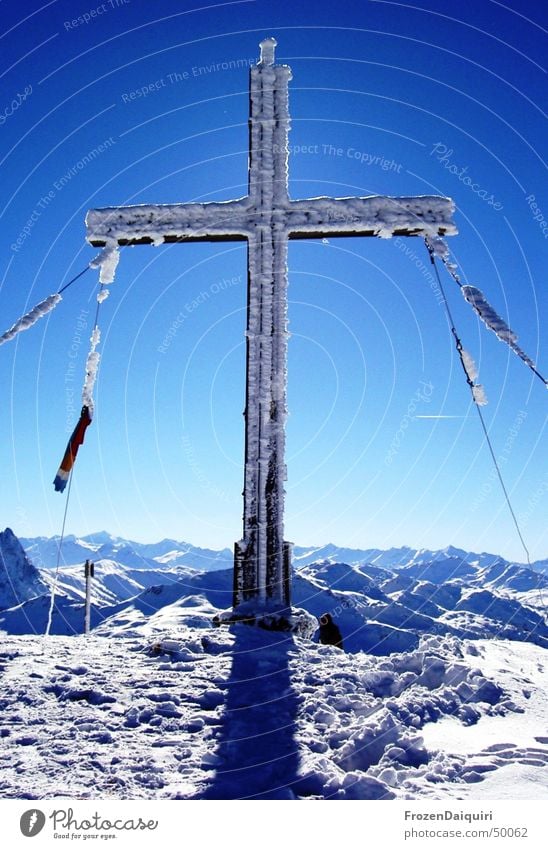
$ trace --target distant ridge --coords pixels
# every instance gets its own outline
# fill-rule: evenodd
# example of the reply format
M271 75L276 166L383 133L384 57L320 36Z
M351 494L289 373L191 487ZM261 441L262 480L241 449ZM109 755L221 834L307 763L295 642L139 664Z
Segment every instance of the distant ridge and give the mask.
M152 543L141 543L111 535L104 530L81 537L69 534L64 538L61 556L61 565L75 565L90 557L115 560L135 568L156 568L160 565L183 566L207 571L228 568L233 564L233 551L229 548L215 550L197 547L189 543L168 538ZM342 562L350 564L362 564L367 563L384 568L401 568L414 564L427 563L448 558L460 558L464 562L483 567L513 563L495 554L469 552L451 545L439 550L415 549L406 546L387 549L372 548L366 549L346 548L330 543L320 546L293 546L293 562L296 569L317 561ZM20 538L21 544L34 564L42 568L53 568L56 564L59 537ZM533 563L532 568L543 573L548 573L548 558ZM524 567L524 563L514 563L520 567Z
M548 576L491 554L475 554L449 546L440 551L414 550L406 547L387 551L341 548L332 544L319 547L296 547L294 560L293 603L318 617L329 611L339 623L347 650L387 655L395 651L413 651L423 634L450 635L463 639L500 638L534 643L548 648L548 631L544 593L548 591ZM92 629L100 636L124 636L166 633L185 627L211 627L214 615L232 604L232 554L228 548L219 552L168 539L152 544L135 543L103 532L82 538L68 537L65 557L75 557L72 565L60 565L51 633L64 636L82 632L83 623L84 559L93 558L96 572L92 584ZM4 610L0 612L0 628L12 634L43 633L48 616L58 541L49 539L25 540L29 554L43 564L37 570L10 529L3 533L5 574L12 580L11 595L4 580Z

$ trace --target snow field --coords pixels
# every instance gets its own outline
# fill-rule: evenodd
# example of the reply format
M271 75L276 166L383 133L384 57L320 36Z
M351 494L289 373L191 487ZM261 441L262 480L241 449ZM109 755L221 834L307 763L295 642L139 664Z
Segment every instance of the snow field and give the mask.
M3 684L1 702L0 792L4 798L149 798L162 799L221 798L335 799L480 798L483 787L509 787L503 775L527 775L526 787L547 798L548 736L544 727L545 649L515 642L481 640L473 643L449 637L425 637L416 651L377 659L362 653L347 655L338 650L240 625L230 629L184 628L155 637L4 637L0 657Z

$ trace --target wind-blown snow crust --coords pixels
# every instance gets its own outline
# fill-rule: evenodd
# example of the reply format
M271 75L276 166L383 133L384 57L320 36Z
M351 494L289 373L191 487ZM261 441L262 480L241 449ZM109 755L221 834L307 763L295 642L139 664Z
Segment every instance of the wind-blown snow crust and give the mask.
M512 331L487 300L481 290L471 285L464 285L462 288L462 293L464 297L472 306L476 312L489 329L493 331L501 341L505 342L528 366L535 368L535 364L531 359L517 344L517 334Z
M108 244L89 264L92 269L100 268L100 277L99 279L101 284L109 284L114 281L116 269L119 261L119 251L117 245Z
M0 345L14 338L17 334L30 328L41 318L42 318L55 308L62 299L61 295L57 293L50 296L38 304L30 311L17 320L12 327L0 336Z
M90 414L93 417L94 405L93 392L96 380L100 358L100 354L95 350L100 341L100 331L98 327L95 327L90 338L91 346L87 358L86 365L85 378L82 393L82 403L89 408Z

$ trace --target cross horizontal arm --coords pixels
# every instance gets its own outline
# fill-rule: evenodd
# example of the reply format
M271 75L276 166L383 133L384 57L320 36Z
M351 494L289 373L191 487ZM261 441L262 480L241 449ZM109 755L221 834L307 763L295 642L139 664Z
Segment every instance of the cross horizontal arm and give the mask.
M366 197L332 198L324 197L290 202L290 210L286 217L290 238L309 238L315 236L377 236L383 238L403 235L440 236L457 234L457 229L451 218L455 208L454 202L449 198L437 196L399 197L370 196Z
M247 198L225 202L126 206L90 210L86 217L87 239L90 244L97 246L116 243L120 245L151 244L185 241L244 240L248 234L248 211Z
M323 197L285 202L270 212L271 223L276 225L292 239L328 236L377 236L383 238L405 235L439 236L456 234L457 230L452 220L454 202L449 198L434 196L392 198L382 196L333 198ZM114 243L121 245L146 244L168 242L216 240L245 240L263 223L264 210L259 205L254 205L248 197L225 202L160 205L140 205L89 210L86 220L88 242L96 247Z

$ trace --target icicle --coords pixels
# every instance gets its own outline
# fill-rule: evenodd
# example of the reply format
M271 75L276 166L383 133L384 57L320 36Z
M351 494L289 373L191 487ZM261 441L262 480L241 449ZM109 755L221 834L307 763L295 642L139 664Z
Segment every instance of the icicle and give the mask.
M100 341L100 331L98 327L94 327L91 338L91 346L86 363L86 374L82 394L82 404L89 409L90 417L92 417L94 411L93 390L97 375L98 367L100 358L100 354L95 350Z
M0 337L0 346L15 337L19 333L28 329L40 319L53 310L62 299L61 295L57 293L50 296L38 304L30 311L24 315L8 330Z
M475 402L478 406L484 406L488 404L488 401L486 396L485 391L483 386L479 384L475 384L471 387L472 391L473 398Z
M488 328L494 332L500 340L506 343L526 364L548 389L548 382L537 369L534 362L517 344L517 336L496 312L479 289L470 285L463 285L458 274L458 266L450 260L450 252L444 240L439 237L426 236L425 243L439 279L439 275L434 259L439 258L458 285L465 299L469 302ZM463 360L463 366L466 368Z
M460 352L464 368L467 375L472 382L475 381L478 376L478 370L475 362L469 352L464 349L463 348Z
M114 281L116 269L119 261L119 252L117 243L111 245L107 245L89 264L91 268L100 268L100 284L109 284Z
M448 245L442 237L433 237L427 236L425 239L427 246L431 252L445 262L449 260L450 256Z
M99 280L101 287L97 295L97 316L99 311L99 305L111 294L104 284L109 284L114 281L116 269L119 261L119 253L117 241L106 245L100 253L90 261L89 267L100 270ZM86 363L86 371L82 394L82 400L83 406L89 408L90 417L93 417L94 409L93 392L99 366L100 356L96 349L100 342L100 327L95 326L90 339L91 344Z
M449 247L443 238L432 236L425 236L425 243L432 259L436 257L440 259L450 274L460 287L462 285L458 273L458 265L451 261Z
M462 287L462 293L464 297L472 306L487 327L495 333L499 339L509 345L522 360L530 367L535 369L535 364L521 349L517 344L517 336L497 313L485 298L483 294L477 287L466 285Z
M488 402L484 388L481 384L476 384L475 381L478 376L478 369L474 360L470 353L463 348L459 340L457 344L457 348L464 370L466 374L468 383L471 389L475 403L481 406L485 406Z
M462 287L462 293L466 300L470 303L487 326L503 341L509 344L517 340L517 336L510 329L503 320L489 304L480 290L473 286L466 285Z

